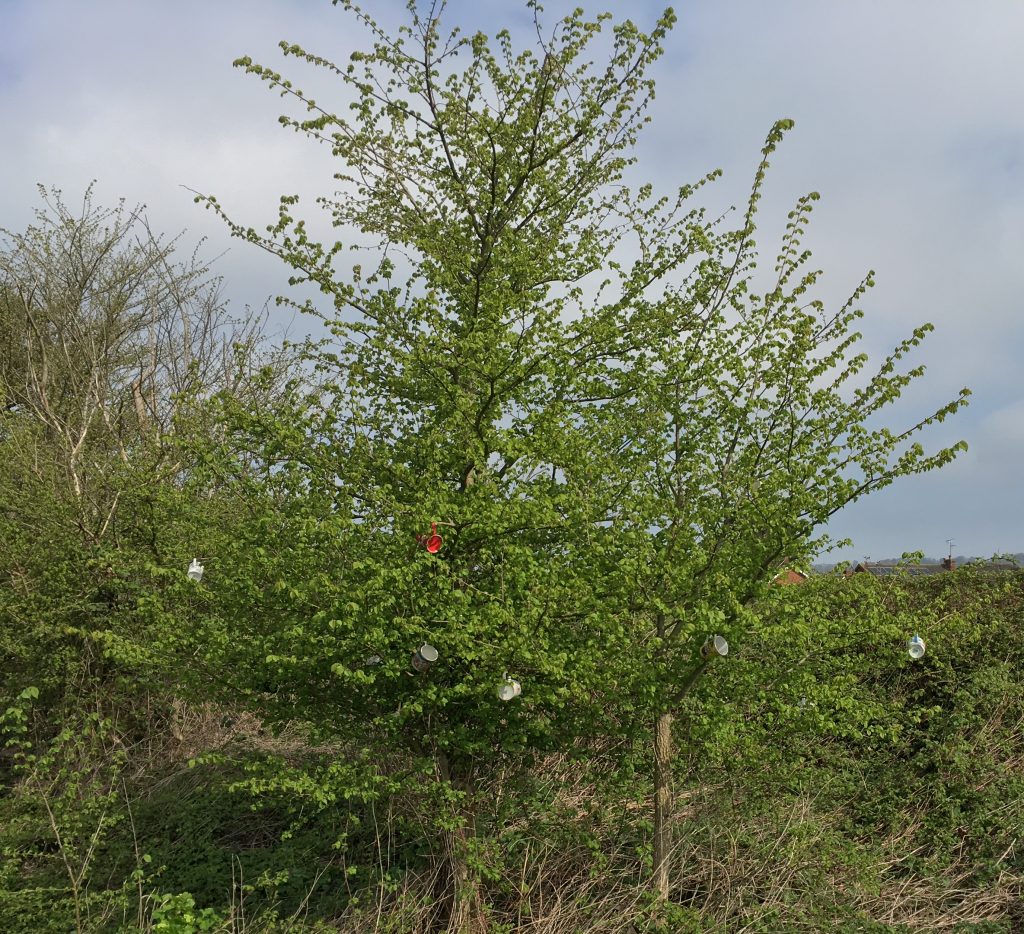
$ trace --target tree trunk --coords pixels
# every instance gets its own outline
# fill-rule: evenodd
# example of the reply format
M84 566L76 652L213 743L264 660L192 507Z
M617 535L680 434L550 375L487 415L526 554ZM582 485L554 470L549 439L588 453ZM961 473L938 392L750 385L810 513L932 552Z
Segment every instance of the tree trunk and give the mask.
M672 803L671 784L673 751L672 738L673 713L664 711L656 719L654 727L654 803L653 850L653 883L658 896L663 899L668 899L670 881L669 870L669 860L672 849Z
M438 928L454 934L485 934L489 927L478 880L472 874L467 860L469 840L467 828L463 826L457 829L442 831L443 851L440 858L438 903L441 909L437 915Z
M468 859L471 839L475 832L471 812L454 815L462 819L454 828L441 830L441 850L436 860L437 878L436 896L438 909L435 915L434 930L448 931L452 934L485 934L489 927L478 880L471 871ZM455 785L445 752L437 751L437 769L442 781ZM467 801L468 807L472 808L472 801Z

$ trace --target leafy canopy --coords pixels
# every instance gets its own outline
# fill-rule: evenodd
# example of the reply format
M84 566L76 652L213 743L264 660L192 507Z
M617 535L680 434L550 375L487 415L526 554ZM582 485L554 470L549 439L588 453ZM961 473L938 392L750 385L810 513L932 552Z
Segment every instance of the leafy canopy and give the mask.
M770 288L755 293L755 220L770 158L791 122L781 120L769 135L746 210L735 230L689 202L714 173L667 196L623 183L655 89L649 72L676 17L669 9L647 34L628 21L571 13L533 50L517 51L507 30L494 38L441 32L439 7L410 6L410 22L391 37L353 3L343 3L373 37L370 47L342 67L293 43L281 42L282 54L330 72L351 99L346 115L317 102L277 72L246 57L235 63L299 107L280 123L330 148L338 160L337 192L319 202L350 242L318 243L289 195L264 233L233 221L213 197L202 198L239 236L282 258L294 271L293 283L318 286L330 306L299 305L327 322L332 337L306 348L318 382L295 386L290 407L277 413L224 410L236 446L265 466L265 485L247 488L253 520L222 546L225 571L202 590L202 650L230 684L244 683L275 717L298 716L345 735L401 736L408 749L474 759L493 751L536 750L635 724L634 715L670 700L696 645L692 637L723 626L733 634L754 623L745 609L785 560L798 560L824 541L815 531L838 509L900 476L941 466L962 446L926 454L913 437L964 404L966 392L905 431L871 427L920 369L898 369L929 328L919 328L865 381L854 327L869 275L837 313L810 296L817 279L801 240L816 194L800 200L790 219ZM422 640L437 646L442 657L428 677L411 675L407 658ZM504 671L523 680L523 698L503 706L493 692ZM230 443L209 453L218 476L237 476ZM416 544L437 521L445 548L432 556ZM376 245L370 266L345 259L369 237ZM608 51L603 65L588 60L603 41ZM672 639L689 648L665 655Z

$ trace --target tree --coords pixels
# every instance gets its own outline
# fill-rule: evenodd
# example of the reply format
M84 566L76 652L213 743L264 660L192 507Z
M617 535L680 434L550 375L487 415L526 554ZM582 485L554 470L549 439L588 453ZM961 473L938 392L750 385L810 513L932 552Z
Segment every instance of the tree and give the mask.
M874 282L870 272L839 311L829 312L812 293L821 272L808 266L811 255L801 242L817 193L801 198L791 214L771 278L762 294L756 294L755 218L770 159L791 121L779 121L768 136L741 228L717 240L719 253L702 263L698 276L677 299L673 314L645 315L643 347L614 372L606 395L627 412L628 433L618 440L618 479L630 488L610 529L624 546L620 560L634 569L627 599L653 632L652 671L656 680L654 874L658 893L668 896L672 825L670 780L673 757L672 713L717 654L700 646L715 633L739 640L757 631L758 617L749 609L788 562L807 562L830 543L822 527L839 510L900 477L940 468L966 447L962 442L927 455L915 436L967 404L968 390L897 433L882 423L882 415L924 367L900 370L901 361L933 328L923 324L889 354L869 379L860 378L869 360L855 349L861 335L852 328L863 313L855 306Z
M577 14L564 21L539 55L515 56L507 33L493 53L482 37L441 39L437 16L415 17L401 40L391 41L356 10L377 36L376 46L345 71L285 42L284 53L330 68L361 96L352 123L319 108L275 73L244 58L238 64L309 106L312 119L281 121L331 145L347 167L352 194L326 204L335 220L381 239L381 265L370 275L335 271L343 246L312 243L288 196L267 236L237 224L232 231L277 254L333 301L335 343L312 354L329 380L330 400L310 402L305 415L256 430L275 439L263 449L280 482L303 492L295 528L318 519L329 540L303 549L288 536L294 568L285 578L303 592L315 579L316 596L295 595L253 620L248 581L216 604L227 631L245 627L245 646L210 635L223 671L267 673L260 659L274 658L271 680L288 710L347 736L394 737L394 744L421 753L445 794L455 793L462 802L442 835L450 925L483 924L477 892L465 883L474 844L474 785L489 756L564 747L575 735L606 731L606 693L617 677L605 668L613 652L626 668L636 650L624 620L602 602L605 567L594 528L608 513L605 490L586 481L601 474L605 425L594 421L593 387L631 337L618 327L659 273L641 264L622 270L612 304L591 306L584 285L639 223L631 192L617 186L652 90L644 71L657 56L671 13L648 36L627 22L614 28L614 49L606 70L593 70L582 57L603 26ZM443 657L430 681L408 675L408 657L422 640L437 646ZM506 671L523 682L523 697L505 708L494 692ZM436 520L447 541L436 558L416 548L415 535L427 533ZM667 215L671 231L699 223L700 213L681 214L686 188ZM666 268L700 246L696 237L658 260ZM467 69L445 79L440 71L461 52L471 56ZM412 272L388 252L410 251ZM265 564L255 572L263 583L275 576ZM364 668L371 655L385 660L376 670Z
M144 867L129 803L136 782L177 744L183 711L171 660L156 649L161 640L146 611L151 566L193 554L193 540L173 537L180 525L163 521L162 509L169 504L200 526L230 527L235 504L208 495L188 498L195 438L207 436L210 399L216 392L258 407L274 397L291 358L287 350L267 348L261 315L238 321L229 316L216 280L197 254L180 259L180 241L153 233L140 208L97 206L90 186L79 206L69 207L60 191L40 189L42 205L28 229L0 236L0 521L0 712L0 824L0 928L11 930L57 927L94 930L130 889L112 884L110 866L99 867L103 850L133 854L130 890L138 894L138 925L145 924ZM178 628L184 619L180 609L156 622ZM132 843L116 840L124 821L132 827Z
M143 441L158 449L160 437L169 435L182 398L226 387L233 391L243 386L232 349L252 346L259 336L261 321L257 316L243 324L228 317L218 281L195 254L182 263L175 256L178 238L166 239L151 231L141 206L104 209L94 205L90 185L77 215L64 202L60 191L39 188L44 207L36 211L37 222L22 233L3 231L6 241L0 254L0 324L9 338L0 355L0 395L8 421L8 442L16 431L12 421L36 425L53 452L53 460L25 453L24 462L51 462L65 478L69 493L83 503L82 531L95 536L110 522L114 496L102 489L106 470L140 455Z
M373 34L373 46L344 67L284 41L283 54L328 70L355 97L347 119L313 100L280 74L245 57L236 63L306 111L280 123L330 147L340 162L341 193L321 201L334 223L378 240L377 266L341 268L345 244L315 242L290 195L265 233L233 221L213 197L200 199L226 219L233 233L277 255L327 297L326 319L334 339L308 348L326 386L295 397L282 417L227 412L235 442L263 463L273 495L251 488L253 523L226 549L224 577L202 593L204 662L280 723L298 715L325 735L382 739L410 750L407 775L432 770L442 795L461 803L441 824L445 837L448 920L453 928L487 923L468 869L475 844L475 785L490 757L525 753L657 720L655 887L667 894L672 710L705 668L693 660L694 639L718 631L737 636L753 623L749 608L782 561L810 554L818 526L841 506L902 475L939 466L956 448L928 456L906 439L960 407L963 396L901 435L866 427L916 373L893 370L924 330L899 347L868 387L841 394L865 361L853 356L852 305L830 317L804 297L816 275L795 278L807 260L799 240L813 196L799 203L783 245L776 284L765 295L751 295L754 215L769 157L787 124L773 129L742 226L730 232L687 203L708 178L665 197L622 184L654 88L648 73L675 18L669 9L648 35L628 21L612 25L607 65L586 61L610 19L574 12L532 51L517 52L505 30L494 41L439 31L443 4L411 9L411 23L392 38L348 0L341 4ZM423 640L442 652L429 678L409 674L407 658ZM492 697L505 670L522 680L523 697L506 707ZM434 556L415 545L436 521L446 542ZM231 475L231 450L210 451L211 469Z
M259 315L240 323L228 314L217 280L195 252L183 261L178 258L179 239L154 234L140 206L98 207L89 186L78 209L69 208L59 190L40 188L41 204L34 223L21 232L3 231L0 255L0 431L0 561L2 632L0 644L4 682L16 694L29 683L44 687L67 677L71 682L106 653L101 637L110 633L131 583L124 566L160 549L160 531L150 525L150 500L164 486L175 486L189 466L185 446L170 441L200 421L203 398L221 390L256 402L254 373L265 365L280 374L286 357L265 348ZM276 384L272 378L260 391L271 395Z

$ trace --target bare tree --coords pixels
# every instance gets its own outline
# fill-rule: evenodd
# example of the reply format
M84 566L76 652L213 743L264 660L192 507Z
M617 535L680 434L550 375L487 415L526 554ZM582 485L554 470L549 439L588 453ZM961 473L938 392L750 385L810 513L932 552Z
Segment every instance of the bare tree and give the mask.
M282 352L268 350L263 334L266 314L247 315L242 321L228 315L219 280L195 252L183 259L177 255L181 237L166 238L153 232L140 206L129 208L123 200L113 209L96 206L90 185L77 212L67 207L59 190L39 187L43 205L36 213L36 221L21 234L0 229L0 397L2 440L9 465L13 459L38 478L54 478L76 504L81 528L100 537L115 511L119 492L109 478L123 466L169 467L166 443L184 399L197 400L223 389L241 395L255 391L254 372L268 368L284 379Z

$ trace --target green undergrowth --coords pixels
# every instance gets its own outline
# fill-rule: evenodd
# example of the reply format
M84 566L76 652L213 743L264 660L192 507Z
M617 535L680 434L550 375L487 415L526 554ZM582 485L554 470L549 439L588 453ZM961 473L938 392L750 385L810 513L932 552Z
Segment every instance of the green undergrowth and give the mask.
M491 931L913 931L943 928L981 933L1017 931L1023 913L1024 689L1020 582L954 575L944 581L877 587L874 582L822 581L775 596L762 610L760 628L684 707L677 722L675 853L669 902L650 896L651 818L644 745L620 738L517 761L500 754L475 760L474 784L447 799L398 775L415 773L419 759L363 737L359 745L310 743L299 724L274 736L238 715L177 700L151 704L146 722L137 699L107 687L88 703L53 705L29 687L4 701L0 836L0 930L14 934L49 931L428 931L435 925L442 899L436 810L457 805L464 816L463 855L482 896L482 910ZM831 614L814 627L815 650L774 640L773 614ZM885 632L885 619L925 630L930 653L913 665ZM170 736L173 707L199 711Z

